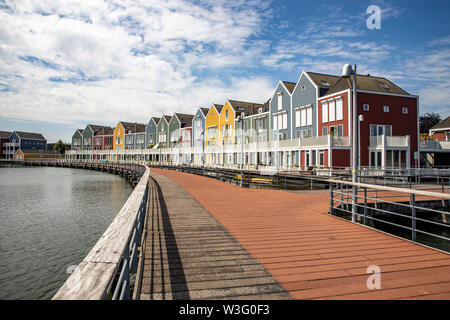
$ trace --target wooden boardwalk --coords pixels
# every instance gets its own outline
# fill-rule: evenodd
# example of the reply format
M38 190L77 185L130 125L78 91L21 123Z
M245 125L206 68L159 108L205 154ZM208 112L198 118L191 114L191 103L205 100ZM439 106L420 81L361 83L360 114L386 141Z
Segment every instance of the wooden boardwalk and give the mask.
M234 238L225 228L221 225L180 186L164 176L152 173L152 177L156 183L150 195L154 201L149 202L150 209L146 227L147 233L145 243L143 264L139 299L165 300L170 299L292 299L288 292L265 270L263 265L250 255Z
M152 175L158 179L167 205L166 213L172 224L172 234L153 242L157 250L169 244L178 248L176 270L182 269L186 280L183 289L184 295L171 297L178 298L220 298L224 297L247 298L286 299L291 296L297 299L450 299L450 255L355 224L325 214L328 210L328 193L312 193L298 194L274 190L245 189L205 177L173 171L169 171L151 168ZM219 255L220 262L225 259L227 267L242 268L241 274L233 274L241 283L226 280L228 288L240 288L244 293L218 289L206 290L210 286L214 288L217 278L212 272L222 273L216 261ZM381 290L369 290L366 285L369 275L366 268L376 264L381 270ZM148 275L164 271L165 285L169 280L170 264L162 253L162 268L144 269L144 287L150 287ZM160 292L174 292L169 289L159 289L152 292L143 290L142 298L161 298ZM286 294L266 275L265 270L291 294ZM178 196L183 187L192 197ZM264 288L268 285L270 289L257 292L251 287ZM146 258L151 260L151 252L146 248ZM246 282L246 278L258 280L254 283ZM161 263L161 258L156 257L154 264ZM220 224L226 228L227 232L220 228ZM171 202L179 202L172 207ZM155 288L159 285L155 279Z

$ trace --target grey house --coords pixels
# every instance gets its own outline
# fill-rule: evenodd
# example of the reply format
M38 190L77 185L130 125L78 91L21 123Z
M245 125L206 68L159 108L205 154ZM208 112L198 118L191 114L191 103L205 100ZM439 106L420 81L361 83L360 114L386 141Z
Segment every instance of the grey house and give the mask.
M88 124L84 130L83 131L83 139L82 144L83 150L93 150L93 138L100 133L105 129L111 129L110 127L98 125Z
M144 124L125 122L121 122L121 123L125 130L125 149L145 149L145 145L146 125Z
M318 135L317 120L317 99L325 94L328 89L336 83L339 78L338 76L329 75L303 71L292 94L292 109L291 126L293 129L292 138L304 138Z
M83 129L77 129L73 136L72 137L72 150L83 150Z
M195 114L192 123L192 135L193 139L192 143L193 147L202 147L203 144L206 137L205 134L206 134L205 129L206 116L208 113L209 109L207 108L201 108L200 106ZM202 132L203 134L203 140L202 137Z
M275 91L270 101L270 107L271 129L273 132L271 136L271 140L278 140L291 139L292 135L292 119L291 96L296 84L292 82L280 81L277 86Z
M157 127L160 120L160 118L154 117L152 117L146 126L146 145L147 149L150 145L156 145L157 143Z

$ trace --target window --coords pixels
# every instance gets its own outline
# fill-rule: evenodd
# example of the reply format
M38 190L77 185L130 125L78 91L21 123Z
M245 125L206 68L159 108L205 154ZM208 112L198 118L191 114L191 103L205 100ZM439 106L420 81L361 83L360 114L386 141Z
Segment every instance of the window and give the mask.
M312 125L312 106L306 108L306 115L307 119L306 124L308 125Z
M336 120L343 120L343 102L342 98L336 100Z
M328 102L323 102L322 105L322 122L324 123L328 122Z
M402 114L408 114L408 108L406 107L402 107Z
M276 95L278 95L278 101L277 99L278 106L278 110L282 110L282 93L280 92Z
M287 113L285 113L282 115L283 127L281 128L286 129L287 129L288 125L287 124Z
M331 122L336 120L335 113L335 102L336 101L332 100L328 102L329 108L328 107L329 111L329 121Z
M389 106L383 106L383 111L385 112L389 112Z
M298 127L300 126L300 114L301 110L299 109L295 111L295 126Z
M319 153L319 164L320 166L324 166L324 150L320 150Z
M302 133L302 137L304 138L311 137L312 135L312 129L307 129L309 130L303 130Z
M323 136L328 135L328 127L323 127L322 130L322 134Z
M228 110L226 110L225 113L225 121L228 121Z
M334 135L335 131L335 126L330 126L329 129L329 133L333 135Z
M301 91L304 91L305 89L305 85L302 85L301 87Z
M341 124L337 126L337 136L342 137L343 135L343 125Z
M363 104L363 111L369 111L369 104Z
M278 130L278 122L277 120L278 116L276 115L274 115L273 118L273 130Z

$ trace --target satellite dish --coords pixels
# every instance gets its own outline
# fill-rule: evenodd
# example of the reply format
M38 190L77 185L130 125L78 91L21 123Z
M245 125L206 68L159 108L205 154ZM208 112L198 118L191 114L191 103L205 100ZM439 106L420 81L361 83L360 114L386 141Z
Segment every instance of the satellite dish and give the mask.
M349 77L352 73L352 68L350 64L346 64L343 66L342 75L344 77Z

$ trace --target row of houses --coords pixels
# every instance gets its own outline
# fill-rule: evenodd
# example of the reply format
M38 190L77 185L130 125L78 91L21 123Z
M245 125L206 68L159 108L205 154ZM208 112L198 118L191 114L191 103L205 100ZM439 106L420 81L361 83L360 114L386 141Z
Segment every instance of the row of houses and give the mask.
M73 151L66 156L74 159L139 160L230 166L242 163L250 165L262 165L282 167L297 167L303 170L313 167L351 167L352 107L353 76L340 76L303 71L297 82L279 81L271 97L260 102L227 100L222 104L213 103L208 108L200 107L191 114L177 113L150 118L146 124L119 121L114 128L90 124L74 133L72 140ZM359 165L375 168L404 168L419 165L419 132L418 127L419 97L405 91L386 78L367 75L357 75L357 105L356 110L359 121Z
M17 131L12 132L4 131L0 131L0 146L1 156L0 158L10 160L18 160L42 158L59 158L61 155L53 150L53 144L48 144L46 138L40 133Z

